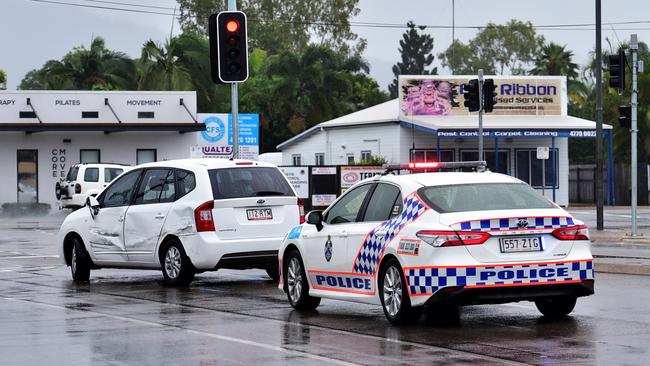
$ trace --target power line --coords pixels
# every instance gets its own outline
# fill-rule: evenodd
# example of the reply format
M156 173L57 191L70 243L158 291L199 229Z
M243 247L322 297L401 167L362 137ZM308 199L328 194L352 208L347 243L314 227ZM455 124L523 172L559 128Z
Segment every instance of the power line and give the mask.
M121 2L102 0L77 0L79 1L83 1L93 3L99 3L115 5L122 5L132 7L148 8L152 9L173 10L175 9L172 7L157 6L153 5L137 4Z
M64 1L42 0L27 0L34 2L96 9L129 12L170 16L178 18L180 17L172 13L137 9L131 9L114 6L108 6L73 3ZM594 30L595 24L591 23L576 23L572 24L560 24L532 25L536 30L587 31ZM277 22L289 24L312 25L332 25L330 26L344 25L344 23L323 21L299 20L276 18L267 19L254 17L250 17L249 20L255 22ZM408 29L407 24L358 21L351 21L346 24L352 27L381 28ZM103 0L78 0L80 1L137 7L167 10L174 10L174 8L158 6L126 3L122 2ZM650 20L642 20L640 21L628 21L603 23L603 25L619 25L650 24ZM416 27L421 26L431 29L451 29L453 25L436 25L416 24ZM488 25L456 25L455 28L464 29L475 29L480 30L486 28ZM631 31L640 30L650 30L650 28L616 28L619 30L627 30Z

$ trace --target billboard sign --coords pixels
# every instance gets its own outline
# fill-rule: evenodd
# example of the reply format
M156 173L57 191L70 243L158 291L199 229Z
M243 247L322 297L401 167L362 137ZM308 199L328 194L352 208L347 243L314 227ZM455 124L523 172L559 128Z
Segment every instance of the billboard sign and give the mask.
M341 191L343 192L357 183L365 179L370 178L376 175L384 174L385 169L380 166L341 166Z
M566 77L550 76L539 77L533 76L484 76L494 80L497 105L491 114L498 115L566 115ZM468 80L477 78L474 76L399 76L399 96L400 118L407 121L410 116L460 116L474 114L479 112L470 112L464 105L464 86Z
M233 151L232 116L229 114L198 114L198 120L206 125L206 129L197 135L197 145L191 146L190 155L193 158L231 158ZM257 160L259 153L259 114L240 114L238 119L239 123L239 139L240 147L239 158L246 159Z

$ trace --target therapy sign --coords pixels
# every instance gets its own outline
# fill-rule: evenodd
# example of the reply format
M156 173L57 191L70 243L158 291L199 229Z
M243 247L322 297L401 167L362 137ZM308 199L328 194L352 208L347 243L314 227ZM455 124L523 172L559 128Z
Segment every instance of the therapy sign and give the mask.
M559 76L546 76L542 77L530 76L485 76L494 80L497 103L492 114L499 115L562 115L567 112L562 110L566 107L566 78ZM464 106L464 87L468 80L478 78L475 76L400 76L399 83L399 94L400 116L402 120L407 120L411 116L458 116L474 114L469 112Z

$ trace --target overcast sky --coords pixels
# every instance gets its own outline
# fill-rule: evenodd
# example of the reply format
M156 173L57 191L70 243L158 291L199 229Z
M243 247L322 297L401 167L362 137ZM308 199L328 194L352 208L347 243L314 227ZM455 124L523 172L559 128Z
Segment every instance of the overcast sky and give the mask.
M27 0L3 0L3 10L0 16L0 67L8 73L8 89L14 89L28 70L41 67L48 59L59 59L73 47L83 44L88 46L93 35L104 37L109 48L125 52L133 57L139 56L141 47L146 39L162 40L169 36L172 25L172 16L133 13L57 5ZM455 0L456 26L484 25L488 22L504 23L511 19L527 20L536 25L594 23L594 0L492 0ZM452 25L452 0L412 0L408 1L360 0L361 13L353 20L361 22L403 23L412 20L419 24ZM629 39L630 33L637 33L641 41L650 41L650 0L603 0L603 22L646 21L646 24L603 26L603 39L609 38L615 43ZM371 73L385 90L393 78L391 67L399 59L398 44L404 29L353 27L354 31L369 42L365 55L371 66ZM595 36L592 27L585 27L586 30L538 30L538 33L557 43L566 44L575 54L575 63L584 64L595 44ZM436 54L445 50L452 40L450 29L426 29L434 38L434 50ZM125 3L170 7L176 6L175 0L112 0ZM476 29L456 29L456 38L466 41L474 36ZM89 0L51 0L92 5L102 5ZM439 68L439 73L446 74L446 70ZM175 23L174 34L180 28ZM604 41L603 50L609 49ZM440 65L437 57L434 64Z

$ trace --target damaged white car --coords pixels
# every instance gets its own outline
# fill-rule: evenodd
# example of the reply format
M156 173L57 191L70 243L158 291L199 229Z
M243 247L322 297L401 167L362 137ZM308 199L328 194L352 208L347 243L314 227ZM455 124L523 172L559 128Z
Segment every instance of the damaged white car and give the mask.
M117 178L96 197L88 197L84 208L70 214L62 224L59 235L60 256L71 269L73 279L78 282L88 281L91 269L109 268L161 269L166 283L180 286L189 285L196 273L223 268L238 269L263 268L273 280L279 279L277 259L278 250L286 232L304 221L302 202L280 170L272 164L244 160L193 159L159 162L141 165Z

